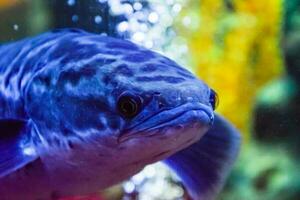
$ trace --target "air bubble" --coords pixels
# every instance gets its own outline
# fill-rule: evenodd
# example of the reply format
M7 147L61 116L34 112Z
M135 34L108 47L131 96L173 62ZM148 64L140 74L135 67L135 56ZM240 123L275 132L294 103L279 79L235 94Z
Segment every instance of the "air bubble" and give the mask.
M142 5L140 2L137 2L133 4L133 8L137 11L142 9L143 6Z
M155 12L151 12L148 17L148 21L152 23L156 23L158 21L158 17L159 18L157 13Z
M133 184L131 181L127 181L129 182L125 182L125 184L123 184L123 187L126 193L130 193L134 192L135 188L134 182Z
M100 24L102 21L102 17L98 15L96 16L95 16L94 20L96 24Z
M118 32L124 32L128 30L129 26L128 22L126 21L122 21L124 22L119 23L117 27Z
M76 2L75 0L68 0L67 3L69 6L74 6Z
M154 46L153 41L149 40L148 39L145 43L145 47L150 49Z
M79 19L78 15L73 15L72 17L72 21L76 23L76 21L77 23Z
M126 4L122 4L124 13L128 15L131 15L133 13L133 9L131 5L132 4L124 3Z
M191 19L189 16L186 16L184 17L182 23L183 21L183 25L187 26L191 25L192 20Z
M145 34L142 32L137 32L133 34L132 38L135 42L139 42L138 43L143 41L145 37Z
M178 4L175 4L172 8L173 12L178 13L181 11L182 7L181 5L177 3Z
M13 27L14 30L17 31L19 30L19 26L16 24L14 24Z

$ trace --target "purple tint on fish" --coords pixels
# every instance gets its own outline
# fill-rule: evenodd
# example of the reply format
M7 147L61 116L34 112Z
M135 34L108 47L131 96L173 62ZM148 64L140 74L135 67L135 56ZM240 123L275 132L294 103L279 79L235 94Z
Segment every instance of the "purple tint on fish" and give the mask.
M216 94L203 82L168 58L127 41L98 35L75 29L63 29L49 32L30 38L0 46L0 195L3 200L20 199L45 199L94 193L126 179L140 171L146 165L163 160L178 174L194 199L213 199L221 188L237 154L239 145L239 133L226 120L214 113Z

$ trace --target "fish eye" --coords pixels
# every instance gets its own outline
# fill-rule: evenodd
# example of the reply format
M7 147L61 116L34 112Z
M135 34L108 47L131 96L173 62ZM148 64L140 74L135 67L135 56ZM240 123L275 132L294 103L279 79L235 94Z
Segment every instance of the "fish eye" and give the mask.
M117 104L118 110L122 116L123 116L126 118L132 118L136 116L139 112L141 108L141 101L140 97L130 93L126 92L122 94L121 94L118 100Z
M210 89L210 94L209 101L212 106L213 110L214 110L218 107L219 103L219 98L217 93L212 89Z

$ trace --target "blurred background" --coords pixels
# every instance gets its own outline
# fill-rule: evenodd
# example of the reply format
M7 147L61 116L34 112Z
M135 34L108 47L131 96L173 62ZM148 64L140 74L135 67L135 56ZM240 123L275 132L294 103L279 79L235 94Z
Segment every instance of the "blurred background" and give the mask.
M219 196L218 200L300 200L300 192L300 96L300 0L167 0L163 1L157 0L128 1L114 0L0 0L0 43L7 42L34 35L54 28L77 27L96 33L127 39L168 56L195 73L217 91L221 100L217 112L221 113L234 123L242 133L243 139L242 149L238 160L222 192ZM177 177L162 164L158 163L147 167L139 174L119 185L115 186L88 199L121 200L169 200L190 199Z

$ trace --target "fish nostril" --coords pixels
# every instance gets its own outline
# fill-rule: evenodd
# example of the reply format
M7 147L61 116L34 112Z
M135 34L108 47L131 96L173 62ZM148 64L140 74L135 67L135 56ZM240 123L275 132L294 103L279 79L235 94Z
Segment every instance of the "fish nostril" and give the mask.
M161 109L166 106L165 105L164 103L160 101L158 104L160 110Z

